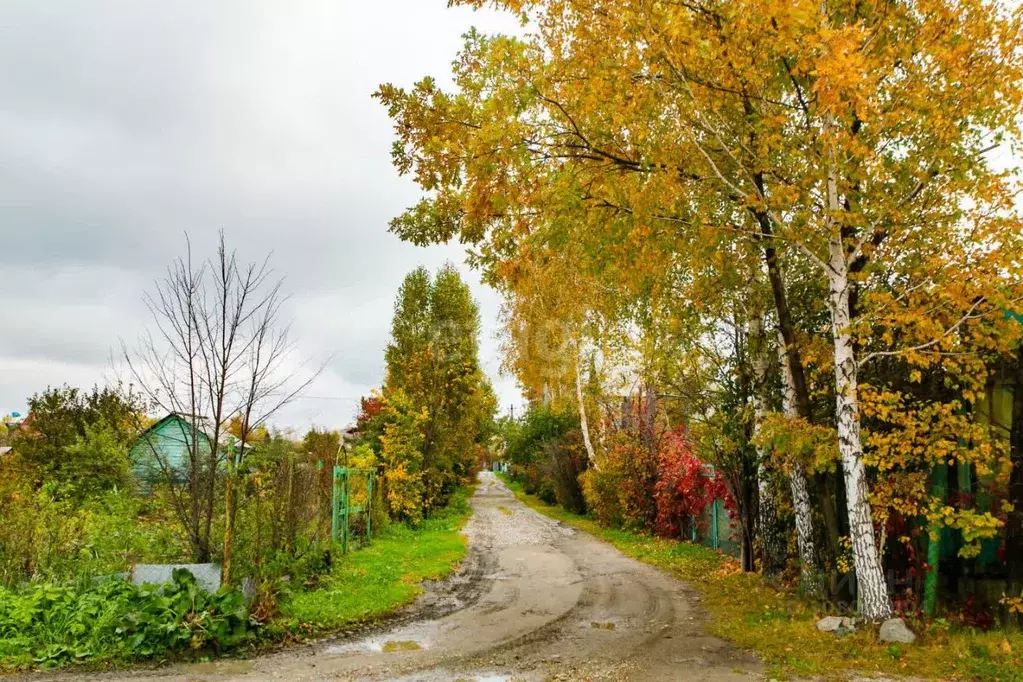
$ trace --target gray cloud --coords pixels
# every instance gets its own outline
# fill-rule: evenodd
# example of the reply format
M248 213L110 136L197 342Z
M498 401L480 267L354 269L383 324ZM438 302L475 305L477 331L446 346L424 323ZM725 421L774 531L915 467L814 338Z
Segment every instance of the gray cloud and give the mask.
M462 261L456 246L416 249L386 233L386 222L418 197L414 185L396 176L388 158L392 131L384 110L369 96L382 81L409 84L425 74L444 76L468 26L489 30L517 30L510 16L446 8L446 0L379 0L375 2L201 2L152 4L124 1L43 3L27 0L0 5L0 344L0 412L24 409L24 398L51 383L99 383L110 375L109 359L120 338L134 339L147 322L141 294L184 247L183 232L190 233L195 251L208 253L220 228L245 257L259 258L272 250L275 270L287 279L300 354L311 359L334 357L307 397L283 416L295 426L342 424L352 416L354 398L380 383L393 296L405 272L421 263L433 268L446 260ZM496 377L496 296L468 274L483 306L485 362L505 403L520 399L512 379Z

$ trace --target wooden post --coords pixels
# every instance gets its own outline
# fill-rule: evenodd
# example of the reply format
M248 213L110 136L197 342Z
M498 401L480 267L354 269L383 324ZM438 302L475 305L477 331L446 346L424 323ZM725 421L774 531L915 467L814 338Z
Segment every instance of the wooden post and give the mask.
M231 585L232 570L233 518L232 512L233 498L233 487L236 465L234 449L234 442L233 438L227 443L227 474L225 484L225 523L223 547L222 574L222 584Z
M316 493L315 521L315 537L319 540L319 533L322 528L322 474L323 464L322 460L317 460L317 470L315 482Z

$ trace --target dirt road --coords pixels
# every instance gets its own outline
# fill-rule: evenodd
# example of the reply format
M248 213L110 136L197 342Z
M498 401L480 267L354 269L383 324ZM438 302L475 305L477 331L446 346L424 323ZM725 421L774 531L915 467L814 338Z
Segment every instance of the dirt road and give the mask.
M681 583L651 567L630 559L605 543L553 521L523 506L493 474L486 472L472 503L476 513L467 527L471 551L459 576L431 588L409 614L358 638L279 652L249 661L231 661L174 667L154 672L100 676L105 681L147 678L169 681L216 680L391 680L431 682L445 680L505 681L520 680L693 680L722 681L759 679L760 665L756 659L703 632L694 593Z

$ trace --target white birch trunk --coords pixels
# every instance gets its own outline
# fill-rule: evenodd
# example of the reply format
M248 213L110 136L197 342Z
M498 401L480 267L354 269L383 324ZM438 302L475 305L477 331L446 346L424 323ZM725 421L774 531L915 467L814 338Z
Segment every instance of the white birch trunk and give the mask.
M581 367L578 354L576 354L576 394L578 405L582 435L589 462L589 466L595 470L599 470L597 463L593 446L589 434L587 418L582 387L581 374Z
M851 540L861 612L866 619L874 621L890 617L892 608L875 536L860 432L856 360L850 326L849 302L850 288L848 265L841 233L836 225L832 225L827 273L829 284L829 304L832 320L836 384L836 409L838 441L844 475ZM828 204L833 214L840 210L835 172L833 164L828 179Z
M800 461L791 461L790 466L790 483L794 509L801 568L801 586L804 593L813 596L819 596L823 593L824 583L820 568L819 559L814 540L812 512L806 474ZM795 386L793 381L784 339L779 331L778 338L778 354L782 379L782 404L784 414L789 417L797 417Z
M778 520L778 505L770 485L766 461L767 457L762 447L758 447L758 491L759 495L758 518L759 534L761 539L763 572L765 576L777 576L784 570L786 559L786 545L784 535L780 530ZM749 342L754 373L753 401L755 413L754 431L758 431L768 412L766 401L767 371L766 339L762 314L753 314L749 323Z

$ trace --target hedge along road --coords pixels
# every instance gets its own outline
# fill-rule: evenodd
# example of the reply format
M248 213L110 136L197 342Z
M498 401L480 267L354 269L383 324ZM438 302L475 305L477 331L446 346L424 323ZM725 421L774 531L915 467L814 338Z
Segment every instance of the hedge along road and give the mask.
M350 640L336 640L262 656L256 659L176 666L152 672L110 673L94 676L105 681L153 678L165 681L224 680L393 680L431 682L453 680L695 680L722 681L760 679L762 667L754 657L704 633L695 595L686 585L652 567L632 559L591 536L562 525L522 505L492 473L484 472L472 503L475 513L466 528L470 550L462 569L453 578L431 587L409 612Z

